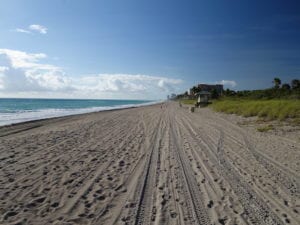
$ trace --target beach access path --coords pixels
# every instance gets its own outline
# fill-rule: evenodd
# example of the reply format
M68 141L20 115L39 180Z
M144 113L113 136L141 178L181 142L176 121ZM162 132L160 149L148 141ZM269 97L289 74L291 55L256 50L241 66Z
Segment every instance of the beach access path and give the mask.
M60 225L87 224L100 224L157 225L168 224L172 225L251 224L269 225L274 224L300 224L300 142L284 137L259 133L242 127L209 109L197 109L195 113L190 113L186 107L180 107L175 101L149 106L64 117L24 123L0 128L0 224L36 225L51 224Z

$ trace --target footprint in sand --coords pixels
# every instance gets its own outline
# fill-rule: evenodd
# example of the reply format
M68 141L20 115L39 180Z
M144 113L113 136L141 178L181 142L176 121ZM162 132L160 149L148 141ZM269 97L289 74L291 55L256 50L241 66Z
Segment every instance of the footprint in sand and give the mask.
M104 199L105 201L106 196L104 195L102 195L98 197L97 200L103 201Z
M208 208L212 208L214 203L211 199L207 205Z

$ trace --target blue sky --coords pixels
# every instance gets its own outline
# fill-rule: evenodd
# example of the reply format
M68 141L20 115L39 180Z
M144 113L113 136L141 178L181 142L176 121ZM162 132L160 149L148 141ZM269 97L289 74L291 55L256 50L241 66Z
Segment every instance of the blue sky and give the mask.
M1 0L0 5L0 97L55 97L78 98L111 98L156 99L163 98L171 92L182 92L196 83L210 83L223 82L225 86L236 90L266 88L272 85L271 81L276 75L286 82L300 77L300 2L291 0L287 1L269 0L260 1L230 0L191 1L163 0L146 1L140 0L111 0L107 1L85 0L53 0L49 1L29 0Z

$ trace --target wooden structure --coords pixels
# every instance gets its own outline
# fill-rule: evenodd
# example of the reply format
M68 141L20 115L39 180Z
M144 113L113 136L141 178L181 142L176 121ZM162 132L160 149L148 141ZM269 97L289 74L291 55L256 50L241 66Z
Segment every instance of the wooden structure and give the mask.
M209 101L211 97L211 93L207 91L202 91L198 93L197 106L202 107L200 106L205 106L210 103L209 102Z

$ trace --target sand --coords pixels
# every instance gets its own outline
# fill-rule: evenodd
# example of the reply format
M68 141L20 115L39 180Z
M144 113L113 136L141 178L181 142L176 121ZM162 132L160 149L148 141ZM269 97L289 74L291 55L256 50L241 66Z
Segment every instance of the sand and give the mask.
M36 225L51 224L61 225L74 224L157 224L204 224L300 224L300 144L297 140L273 134L263 134L240 125L231 117L223 116L208 109L197 109L195 113L189 113L187 108L179 107L177 103L170 102L164 104L128 109L88 114L31 122L0 128L0 224L32 224Z

